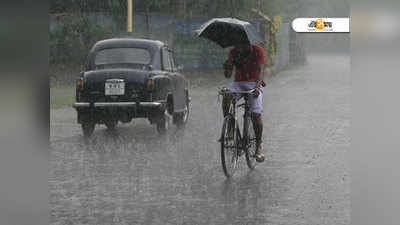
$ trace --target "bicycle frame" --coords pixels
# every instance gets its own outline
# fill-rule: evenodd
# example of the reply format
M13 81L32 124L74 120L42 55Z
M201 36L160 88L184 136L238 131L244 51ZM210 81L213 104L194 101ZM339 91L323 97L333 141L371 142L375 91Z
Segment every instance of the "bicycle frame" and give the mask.
M252 169L254 168L250 160L251 155L250 154L249 149L251 141L249 131L249 123L252 123L250 116L250 104L249 99L254 90L244 91L239 91L231 92L226 90L228 89L224 89L219 92L219 94L224 96L229 95L233 95L237 94L242 95L238 97L234 96L233 97L229 106L228 113L224 119L221 137L221 157L223 169L224 172L227 177L231 177L234 173L237 166L238 159L245 153L246 157L246 161L249 168ZM237 111L239 107L244 107L243 120L243 124L242 131L241 133L238 117ZM225 135L227 134L227 130L233 131L231 138L233 145L231 145L227 142L225 142ZM226 154L224 149L231 149L235 151L230 151L232 156ZM245 103L238 103L243 97ZM225 148L225 143L228 143L227 148ZM233 127L228 128L230 123ZM232 164L234 166L228 166L228 164Z
M245 92L244 95L237 99L233 98L232 101L229 111L233 115L236 122L235 125L234 130L236 130L239 138L238 143L240 143L238 147L238 149L245 151L247 150L247 141L248 132L247 127L248 129L248 123L247 125L248 121L250 121L245 118L250 117L250 112L249 99L248 101L249 96L247 92ZM241 133L238 122L238 116L236 112L238 107L244 107L242 133ZM237 105L237 102L242 98L244 98L244 103ZM240 151L238 151L238 155L241 156Z

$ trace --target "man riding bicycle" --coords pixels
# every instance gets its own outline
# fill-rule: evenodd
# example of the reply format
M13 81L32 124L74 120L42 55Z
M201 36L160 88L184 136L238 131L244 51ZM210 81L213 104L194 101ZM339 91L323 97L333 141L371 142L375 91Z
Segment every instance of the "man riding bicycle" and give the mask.
M226 78L230 78L235 66L235 74L234 81L227 87L231 91L245 91L255 89L254 97L250 99L250 108L252 121L256 138L256 152L255 156L257 162L261 162L264 160L264 156L262 152L262 140L263 124L261 116L262 114L262 97L263 87L265 84L263 81L263 68L265 61L265 57L263 49L260 46L248 44L242 44L236 46L230 50L228 58L224 64L224 74ZM223 98L222 106L224 118L228 112L233 97L228 95Z

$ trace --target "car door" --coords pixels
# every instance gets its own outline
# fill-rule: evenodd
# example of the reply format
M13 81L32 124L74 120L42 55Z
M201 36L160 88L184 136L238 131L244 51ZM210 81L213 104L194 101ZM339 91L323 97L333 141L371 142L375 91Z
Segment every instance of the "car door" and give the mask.
M156 100L166 100L168 94L173 93L174 82L171 74L172 70L170 61L169 60L168 54L166 54L167 50L166 51L164 46L158 53L160 57L161 66L161 70L157 72L157 75L153 77L153 79L155 83L155 90L152 92L154 93L153 98Z
M174 111L177 112L183 112L185 105L186 101L185 100L185 80L182 74L178 71L174 61L174 54L172 50L168 49L169 60L171 64L172 73L171 71L171 73L173 77L175 86L174 95Z

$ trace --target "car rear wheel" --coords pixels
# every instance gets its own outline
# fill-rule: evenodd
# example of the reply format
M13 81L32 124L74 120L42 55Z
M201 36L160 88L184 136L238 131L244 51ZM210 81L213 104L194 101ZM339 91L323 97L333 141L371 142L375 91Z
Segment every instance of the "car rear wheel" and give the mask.
M109 120L105 122L106 127L110 130L115 130L116 126L117 126L118 122L117 120Z
M83 122L81 125L84 137L86 138L90 137L93 133L95 129L95 123L91 122Z

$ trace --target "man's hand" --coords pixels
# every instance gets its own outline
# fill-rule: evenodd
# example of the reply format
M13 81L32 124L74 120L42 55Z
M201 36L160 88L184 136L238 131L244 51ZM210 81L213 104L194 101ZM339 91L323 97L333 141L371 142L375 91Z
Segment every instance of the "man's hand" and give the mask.
M258 81L254 90L253 95L256 99L260 94L260 89L261 87L265 87L266 86L265 82L261 80L262 81Z
M230 78L232 74L233 68L233 64L231 63L227 60L223 65L224 70L224 74L226 78Z
M258 98L259 94L260 96L260 91L259 87L256 87L253 92L254 93L252 93L254 98Z
M266 85L266 83L262 80L258 81L257 82L256 87L259 87L257 88L261 87L265 87Z

